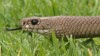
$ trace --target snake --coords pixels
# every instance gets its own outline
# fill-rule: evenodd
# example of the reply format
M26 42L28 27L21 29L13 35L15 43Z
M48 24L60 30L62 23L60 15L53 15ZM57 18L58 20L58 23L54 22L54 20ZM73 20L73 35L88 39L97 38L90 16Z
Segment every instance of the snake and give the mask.
M45 35L51 35L52 33L52 31L54 31L56 36L59 37L65 36L69 36L71 35L75 37L76 38L88 38L99 37L100 35L100 16L51 16L47 17L32 17L22 18L20 21L21 25L20 23L20 27L13 29L7 29L8 31L15 30L19 30L19 29L28 31L33 32L34 32Z

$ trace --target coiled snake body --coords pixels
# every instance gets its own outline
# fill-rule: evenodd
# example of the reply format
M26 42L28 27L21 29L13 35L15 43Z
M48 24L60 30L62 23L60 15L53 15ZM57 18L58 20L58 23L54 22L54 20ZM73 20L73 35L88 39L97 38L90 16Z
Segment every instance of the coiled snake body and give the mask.
M73 36L77 38L90 37L96 37L100 36L100 16L54 16L50 17L35 17L25 18L21 20L21 28L24 30L26 30L40 33L41 34L48 34L46 35L51 34L51 31L54 30L56 35L56 36L60 37L58 36L64 36L72 34Z

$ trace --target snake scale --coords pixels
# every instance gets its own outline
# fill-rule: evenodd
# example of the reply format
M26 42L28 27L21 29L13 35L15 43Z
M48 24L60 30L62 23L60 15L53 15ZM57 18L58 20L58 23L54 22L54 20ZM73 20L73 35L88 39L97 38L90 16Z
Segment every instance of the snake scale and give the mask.
M100 16L52 16L50 17L35 17L23 18L21 21L21 28L19 29L28 30L26 31L36 32L40 34L43 34L48 35L49 34L50 35L52 31L53 29L57 37L65 36L68 35L68 36L72 34L75 38L88 38L92 37L90 38L95 37L99 37L100 35Z

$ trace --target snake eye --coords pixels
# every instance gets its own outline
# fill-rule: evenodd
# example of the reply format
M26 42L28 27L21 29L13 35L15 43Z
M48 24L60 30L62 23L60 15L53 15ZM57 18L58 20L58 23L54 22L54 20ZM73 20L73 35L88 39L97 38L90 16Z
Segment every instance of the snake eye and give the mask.
M31 21L32 25L36 25L38 22L38 20L36 19L34 19Z

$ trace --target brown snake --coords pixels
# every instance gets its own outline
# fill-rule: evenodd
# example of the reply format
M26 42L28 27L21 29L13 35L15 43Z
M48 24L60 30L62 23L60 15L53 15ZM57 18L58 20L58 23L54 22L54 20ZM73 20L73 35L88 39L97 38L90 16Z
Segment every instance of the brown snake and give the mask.
M100 36L100 16L54 16L50 17L37 17L23 18L21 21L21 27L16 29L13 29L13 30L21 29L35 32L42 34L48 35L49 34L50 35L53 29L55 32L56 36L58 36L59 37L68 35L68 37L71 33L74 37L78 38L82 38L86 37L84 38L92 37L90 38L95 37L96 37ZM12 29L8 29L8 30L12 30Z

